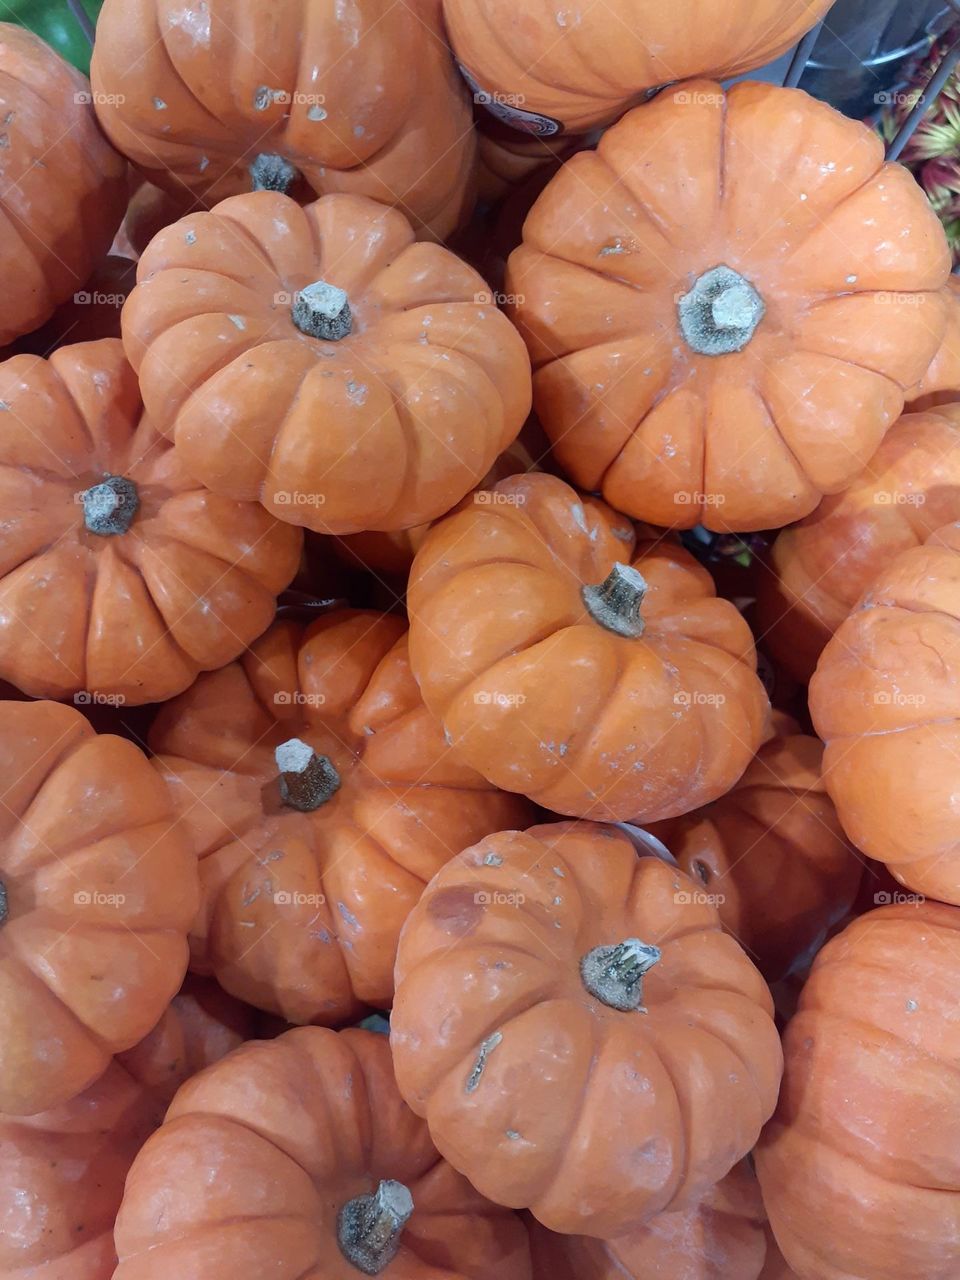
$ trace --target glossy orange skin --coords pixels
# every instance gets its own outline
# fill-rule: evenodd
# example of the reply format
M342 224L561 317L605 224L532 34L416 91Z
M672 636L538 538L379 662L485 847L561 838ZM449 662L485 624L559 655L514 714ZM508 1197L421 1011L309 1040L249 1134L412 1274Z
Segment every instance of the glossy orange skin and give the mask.
M215 496L188 475L180 455L144 415L136 377L117 338L59 348L48 361L24 354L0 364L0 401L7 405L0 442L0 493L5 513L0 548L0 675L35 697L103 696L134 704L167 699L187 687L201 670L215 668L235 658L273 619L277 595L296 573L302 539L300 531L275 520L258 505ZM127 475L138 487L140 507L127 533L103 536L88 531L77 495L107 475Z
M533 473L495 484L486 502L473 502L433 528L416 556L407 593L411 624L410 657L425 701L465 760L497 786L521 792L554 812L597 819L650 821L685 812L721 795L735 783L760 744L767 708L749 628L732 604L716 598L709 574L671 540L637 545L634 528L599 501L585 500L556 477ZM616 635L589 616L580 587L603 582L616 561L637 566L649 586L641 608L646 630L637 640Z
M279 518L326 533L403 529L445 513L474 486L518 433L530 409L530 365L522 342L478 274L441 246L414 243L411 225L395 210L349 195L328 196L303 209L287 196L262 191L223 202L211 213L197 212L159 233L140 259L137 286L122 313L123 339L152 418L176 443L192 472L218 494L261 502ZM322 279L347 291L354 330L338 342L307 337L293 324L291 300L299 290Z
M693 885L682 872L653 857L639 857L632 841L615 828L592 824L558 823L494 835L457 856L432 881L404 927L398 955L391 1039L398 1084L410 1107L426 1118L437 1149L485 1195L511 1207L526 1207L550 1230L608 1238L638 1229L661 1212L687 1210L747 1153L775 1104L782 1060L768 989L737 943L722 930L714 907L692 900ZM617 1012L588 993L579 975L581 958L596 946L617 944L631 937L661 947L662 957L643 978L644 1012ZM500 1037L484 1056L479 1048L497 1033Z
M908 392L908 410L916 412L960 399L960 278L952 274L945 288L947 305L947 325L939 348L919 384Z
M399 930L429 878L462 847L505 825L526 825L533 813L522 799L496 791L455 758L423 706L408 666L403 620L370 612L339 610L305 628L289 621L276 624L239 662L207 676L162 710L150 734L151 747L200 860L202 907L193 931L191 968L213 974L234 995L292 1022L344 1023L362 1016L363 1006L388 1007L393 995L393 967ZM309 815L279 803L274 747L298 736L332 761L343 783L333 798Z
M89 82L34 34L18 26L0 22L0 95L4 103L3 146L0 150L0 273L4 283L0 323L0 348L42 324L58 306L83 287L96 264L106 254L122 218L126 200L126 164L101 134L91 105Z
M903 408L904 394L925 372L944 332L949 255L941 226L911 175L899 165L883 165L883 146L873 131L799 91L743 81L726 93L715 82L696 81L663 91L605 133L595 152L578 152L554 177L526 219L522 245L510 256L505 289L518 300L510 308L534 360L534 403L559 463L576 483L628 514L659 525L737 531L779 527L811 512L824 494L840 492L858 474ZM758 292L767 310L741 352L700 356L681 333L678 302L703 274L722 264L736 271Z
M611 123L655 86L699 75L724 79L762 65L783 53L830 8L828 0L741 0L729 5L713 0L682 0L670 6L647 0L616 0L602 6L565 11L539 0L526 0L521 6L508 0L444 0L444 15L455 54L487 93L515 95L522 110L544 114L576 132Z
M668 821L650 824L648 829L664 843L702 894L717 896L717 910L724 925L748 953L769 982L781 978L822 943L829 929L851 909L861 879L862 860L848 844L821 776L822 744L789 722L762 745L752 763L730 792L702 809Z
M784 1038L785 1072L777 1113L766 1128L755 1156L763 1195L774 1233L789 1266L803 1280L896 1280L906 1276L952 1280L960 1266L960 1248L955 1228L960 1202L960 1178L956 1164L960 1086L955 1017L960 913L954 907L929 901L885 907L857 919L819 954Z
M900 551L918 546L941 525L960 516L960 402L902 416L860 475L845 492L825 499L813 514L779 534L770 554L769 571L758 574L757 620L763 643L777 661L797 679L808 682L825 645L875 577Z
M817 733L825 741L824 779L845 831L859 850L885 863L898 881L923 894L960 905L960 805L952 761L960 748L960 547L959 522L936 532L923 545L901 552L879 574L825 649L809 688L810 711Z
M97 734L77 710L48 702L0 703L0 771L6 783L0 820L0 875L7 892L8 913L0 932L0 1113L29 1116L59 1105L85 1090L106 1068L114 1054L130 1048L151 1030L178 989L188 962L187 932L198 905L196 863L173 819L169 797L138 747L121 738Z
M336 1217L344 1202L375 1189L381 1178L401 1181L412 1191L415 1209L403 1232L399 1254L379 1274L387 1280L530 1280L529 1248L523 1223L485 1200L435 1152L425 1126L404 1105L396 1089L386 1036L355 1029L338 1033L314 1027L292 1030L273 1041L248 1044L180 1090L161 1129L144 1147L131 1170L115 1231L120 1262L114 1280L153 1280L172 1275L209 1280L245 1279L270 1274L282 1280L308 1275L316 1280L356 1280L360 1272L342 1256L336 1240Z
M96 112L111 141L155 184L178 196L188 190L209 204L253 189L249 167L259 153L282 155L302 175L291 190L306 199L340 190L401 208L415 224L419 238L444 239L470 210L475 149L469 96L449 57L440 25L439 0L412 0L400 9L382 0L358 0L347 7L332 0L288 0L267 6L259 0L213 0L189 9L168 0L105 0L98 25L90 76L97 94L123 98L118 103L98 96Z

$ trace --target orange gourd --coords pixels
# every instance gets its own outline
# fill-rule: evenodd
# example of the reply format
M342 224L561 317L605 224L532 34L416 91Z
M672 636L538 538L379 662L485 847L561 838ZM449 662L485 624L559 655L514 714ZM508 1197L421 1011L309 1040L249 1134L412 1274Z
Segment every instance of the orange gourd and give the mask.
M18 26L0 22L0 95L4 104L0 132L0 224L0 271L4 283L0 322L0 348L44 323L57 307L82 288L96 265L107 252L122 218L126 199L126 165L100 133L92 105L89 82L38 37Z
M0 675L33 696L140 703L168 698L186 688L201 670L216 668L236 657L273 619L277 595L296 573L302 538L300 532L272 518L259 506L213 495L189 475L179 454L144 415L135 374L125 360L119 339L107 339L59 349L47 360L24 354L0 364L0 486L5 514L0 537Z
M883 907L857 919L819 954L784 1038L785 1074L777 1112L766 1128L755 1156L763 1198L776 1239L790 1268L804 1280L901 1280L905 1276L952 1280L960 1268L960 1244L955 1230L960 1194L956 1154L960 1131L960 1057L956 1038L955 993L960 976L960 910L929 900L918 904Z
M543 3L516 4L506 0L444 0L444 15L454 52L471 78L483 91L479 98L493 115L523 132L549 136L564 128L580 132L611 122L658 85L698 75L726 78L763 65L785 51L830 8L829 0L736 0L733 4L710 0L686 0L667 6L647 0L614 0L601 6L559 8Z
M709 574L672 541L637 543L633 527L598 501L586 500L554 476L533 474L505 480L431 529L415 559L409 586L410 659L425 702L463 758L495 785L523 793L554 812L591 818L654 820L690 810L721 795L735 783L760 743L767 708L749 628L732 604L716 598Z
M188 1083L179 1091L160 1130L146 1144L130 1171L115 1231L120 1262L114 1280L152 1280L181 1274L223 1280L240 1275L310 1276L341 1280L376 1274L391 1280L530 1280L529 1245L520 1219L487 1202L435 1152L425 1127L404 1105L396 1089L386 1036L362 1030L332 1031L312 1027L293 1030L273 1041L248 1044Z
M163 708L151 731L150 745L200 862L202 908L192 937L192 969L213 974L230 993L293 1022L345 1023L361 1016L364 1005L387 1007L393 995L393 967L399 931L427 881L459 849L503 825L525 825L532 812L523 800L495 791L453 755L421 701L407 661L404 623L398 617L338 609L305 628L293 622L277 623L239 662L199 679L187 693Z
M933 533L924 545L904 550L876 575L869 588L825 648L810 686L810 709L815 728L826 745L823 765L826 784L846 833L862 852L885 863L899 882L920 893L960 904L960 819L954 763L960 743L960 522Z
M518 433L531 406L529 363L522 343L479 276L440 245L414 244L412 228L399 212L346 194L326 197L304 209L279 193L261 192L224 201L212 213L198 212L159 233L140 259L137 286L123 311L123 338L151 417L174 440L191 472L215 492L241 500L259 500L280 519L327 533L404 529L442 515L474 486Z
M912 412L924 411L942 404L954 402L960 397L960 278L952 274L946 286L947 322L941 344L921 381L907 393L908 402L907 407Z
M29 1116L63 1104L87 1088L106 1068L114 1054L130 1048L150 1031L179 987L187 964L187 932L197 908L196 863L176 826L166 790L137 747L121 738L96 734L79 711L50 702L0 702L0 774L5 779L0 836L0 1113Z
M960 402L905 415L895 424L861 474L845 492L825 499L810 516L779 534L770 554L768 570L758 573L757 623L764 644L778 663L800 681L809 681L823 648L876 576L900 551L920 545L935 529L960 516Z
M708 80L664 90L605 133L596 150L575 154L546 187L524 224L523 243L510 257L505 287L533 361L535 407L559 463L579 487L598 492L619 511L661 525L737 531L778 527L810 513L824 494L840 492L859 473L903 409L904 394L926 371L945 329L950 259L942 227L908 171L883 162L883 146L874 132L799 91L744 81L726 92Z
M391 1040L399 1089L413 1110L425 1117L438 1150L482 1193L507 1206L528 1208L550 1230L608 1238L636 1230L661 1213L688 1210L749 1151L776 1101L782 1060L768 989L736 941L722 931L716 910L692 898L693 885L683 873L654 857L639 857L632 841L614 827L561 823L494 835L460 854L434 877L404 928L398 954Z
M349 7L332 0L286 0L282 6L264 7L260 0L208 0L194 8L172 7L163 0L105 0L100 16L91 70L99 121L114 144L155 184L177 196L189 192L209 203L256 189L286 190L305 200L340 190L398 206L415 224L419 237L444 238L470 210L475 152L469 98L450 61L442 33L438 0L413 0L399 8L377 0L355 0Z
M648 829L667 847L697 888L696 892L715 904L724 926L737 939L770 982L781 978L822 943L829 929L851 909L861 879L862 861L848 845L821 776L822 744L785 715L776 714L776 731L769 737L736 785L725 795L704 808L664 822L650 824Z

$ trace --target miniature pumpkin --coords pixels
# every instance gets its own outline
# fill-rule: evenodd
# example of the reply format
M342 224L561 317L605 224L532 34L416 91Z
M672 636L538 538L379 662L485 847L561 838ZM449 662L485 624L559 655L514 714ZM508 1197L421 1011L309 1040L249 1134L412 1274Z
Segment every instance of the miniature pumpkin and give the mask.
M622 0L575 10L522 6L508 0L444 0L444 15L453 49L469 79L481 90L474 96L495 116L523 132L549 136L565 128L581 132L613 121L656 86L697 75L726 78L763 65L783 53L828 11L831 0L798 0L784 5L773 0L739 0L733 5L712 0L663 5L646 0Z
M923 411L944 403L950 403L960 398L960 278L952 274L946 286L947 324L941 344L919 384L908 392L908 409L913 412Z
M192 940L192 969L214 973L226 991L292 1022L344 1023L362 1015L364 1005L386 1007L392 999L394 959L399 932L427 879L462 847L505 825L526 825L532 810L520 798L497 792L453 756L423 705L408 666L404 623L396 617L343 609L324 615L307 628L292 622L277 623L239 662L199 679L188 692L162 709L150 735L151 749L200 862L202 907Z
M899 551L920 545L935 529L960 516L960 402L905 416L896 423L862 473L845 492L828 498L806 519L779 534L770 555L769 570L758 575L757 621L764 643L778 663L803 682L810 679L823 648L876 576Z
M777 527L810 513L825 493L840 492L859 473L903 408L904 394L927 369L944 331L950 257L941 225L908 171L883 162L883 145L870 129L799 91L741 82L727 92L707 80L664 91L605 133L596 150L577 153L554 176L526 219L522 244L510 257L505 287L533 361L535 407L559 463L581 488L600 492L617 510L660 525L739 531Z
M158 1280L162 1276L204 1276L206 1280L273 1275L280 1278L379 1275L391 1280L530 1280L529 1247L521 1220L487 1202L435 1152L425 1127L404 1105L396 1089L386 1036L363 1030L331 1031L313 1027L293 1030L273 1041L247 1044L179 1090L161 1129L144 1145L128 1177L115 1234L120 1263L113 1280Z
M761 747L747 770L730 792L700 810L648 827L669 850L703 896L714 902L725 928L740 942L768 980L779 979L822 942L830 927L849 911L860 883L862 864L847 842L821 776L823 746L788 717L775 714L776 730Z
M819 953L784 1038L785 1073L777 1112L765 1130L755 1157L763 1198L778 1243L790 1268L807 1278L893 1280L908 1276L948 1280L960 1270L960 1240L955 1230L960 1193L956 1154L960 1131L960 1056L955 1029L956 990L960 977L960 911L929 900L919 904L882 907L854 921Z
M176 826L164 787L137 747L121 738L96 734L79 711L52 702L0 703L0 772L5 786L0 814L0 1073L0 1114L29 1115L58 1106L84 1090L104 1071L114 1054L132 1047L151 1030L180 985L187 963L187 932L197 909L196 864Z
M693 884L683 873L654 857L639 857L632 841L618 829L592 824L560 823L493 835L457 856L433 878L403 929L397 961L391 1040L399 1089L414 1112L425 1117L438 1150L482 1193L509 1207L526 1207L550 1230L608 1238L636 1230L659 1213L688 1210L749 1151L776 1101L782 1061L768 989L735 940L722 931L716 909L693 899Z
M885 863L898 881L923 894L960 904L960 803L951 762L960 750L960 649L956 643L960 624L960 522L933 533L924 545L904 550L880 572L824 650L810 686L810 712L817 732L826 744L823 765L825 782L847 836L866 854Z
M586 501L556 477L533 474L509 478L431 529L414 562L408 593L411 662L427 707L438 718L459 754L494 785L523 793L554 812L591 818L653 820L675 815L717 798L735 783L760 743L767 708L749 628L731 603L717 599L708 572L670 541L637 545L634 528L599 501Z
M135 704L168 698L188 686L201 670L218 667L236 657L273 619L277 594L296 573L302 539L299 531L271 518L258 504L239 502L209 493L187 474L179 454L144 415L135 374L125 360L120 340L109 339L58 349L48 361L24 354L0 364L0 485L5 513L0 539L0 675L35 697L102 697Z
M304 199L341 190L402 208L422 236L444 238L469 211L475 148L468 96L451 63L441 28L439 0L415 0L401 7L384 6L381 0L355 0L349 7L332 0L296 0L268 10L257 0L210 0L192 9L172 8L162 0L105 0L99 22L91 72L99 119L110 140L155 184L178 196L188 191L210 203L256 189L287 191Z
M104 338L120 338L120 315L122 306L135 284L136 264L133 260L113 253L101 261L83 287L57 308L47 322L34 332L24 335L8 347L3 359L18 354L33 354L47 357L55 348L65 344L94 341Z
M531 406L529 364L523 344L505 316L497 310L481 277L439 245L414 244L411 226L398 211L347 195L328 196L304 209L280 193L261 192L224 201L213 212L193 214L161 232L140 258L137 286L123 311L124 344L138 373L147 410L160 428L174 438L189 470L215 492L241 500L259 500L280 519L328 533L405 529L441 515L470 490L517 435Z
M87 80L34 34L17 26L0 22L0 91L4 105L0 140L1 213L3 228L0 268L4 284L0 323L0 348L42 324L59 305L81 289L99 260L105 256L122 218L126 197L126 165L99 132Z
M530 1230L534 1280L653 1280L659 1276L675 1280L759 1280L767 1251L764 1229L765 1216L756 1179L746 1162L741 1162L687 1210L661 1214L632 1233L610 1240L551 1232L531 1218Z

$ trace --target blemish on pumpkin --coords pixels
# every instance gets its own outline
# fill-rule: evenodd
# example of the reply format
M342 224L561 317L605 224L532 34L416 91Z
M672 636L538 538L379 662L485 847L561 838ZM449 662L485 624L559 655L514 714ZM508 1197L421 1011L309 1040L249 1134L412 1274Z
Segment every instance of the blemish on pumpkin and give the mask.
M554 866L552 869L557 876L561 878L565 878L565 874L563 870L558 866Z
M321 122L327 118L327 113L323 107L316 105L310 107L307 113L307 118L312 122Z
M339 912L342 917L351 928L360 929L360 924L358 920L348 909L343 902L338 902L337 906Z
M913 999L908 999L905 1005L906 1011L911 1012L915 1012L918 1008L918 1002Z
M483 859L483 864L489 866L501 866L503 863L503 857L493 852L488 852Z
M197 237L195 231L192 230L188 230L185 235L184 239L186 244L191 245L195 244Z
M477 895L465 886L455 886L439 891L430 897L427 906L428 914L435 925L449 935L460 937L466 936L475 930L484 914L483 905L476 900Z
M154 109L160 111L168 109L165 101L158 97L153 97L153 103Z
M242 331L246 331L246 322L242 317L232 314L227 317L233 325L239 330Z
M501 1032L495 1032L481 1043L474 1065L465 1085L465 1092L472 1093L478 1088L489 1055L501 1042L503 1037Z
M505 1132L506 1137L511 1140L519 1140L521 1136L519 1132L515 1130L511 1129L507 1129Z

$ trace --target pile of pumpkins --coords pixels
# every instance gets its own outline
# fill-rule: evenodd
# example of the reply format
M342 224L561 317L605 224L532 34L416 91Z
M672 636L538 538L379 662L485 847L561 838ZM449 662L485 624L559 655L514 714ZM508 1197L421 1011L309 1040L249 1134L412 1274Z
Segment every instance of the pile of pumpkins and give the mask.
M370 1274L393 1280L956 1280L960 1270L960 370L960 307L943 230L921 191L869 129L798 90L727 78L778 57L824 16L828 0L622 0L557 8L512 0L105 0L87 80L30 30L0 24L0 790L0 1280L344 1280ZM770 549L736 570L687 548L763 531Z

